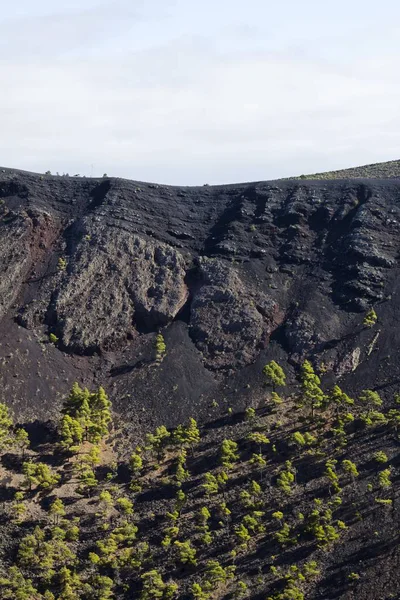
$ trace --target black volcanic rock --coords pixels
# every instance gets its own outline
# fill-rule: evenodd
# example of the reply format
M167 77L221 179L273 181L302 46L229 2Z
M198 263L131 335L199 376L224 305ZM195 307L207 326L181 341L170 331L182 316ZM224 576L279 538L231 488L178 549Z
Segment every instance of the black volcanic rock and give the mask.
M328 365L328 377L348 377L347 386L379 385L390 391L396 376L400 339L395 328L400 304L397 298L398 249L400 242L400 180L279 181L224 186L183 188L112 179L103 180L45 176L5 170L0 175L0 280L1 388L11 404L28 417L57 409L49 382L61 372L60 394L64 393L76 378L85 383L102 383L135 422L141 410L140 427L159 420L159 404L168 392L169 373L175 373L173 408L165 413L170 425L176 421L175 407L185 407L184 414L208 415L217 395L239 405L243 403L242 384L251 380L253 398L263 400L262 367L273 356L284 362L293 382L293 369L305 358ZM371 357L366 351L375 333L362 327L363 312L373 305L377 312L380 335ZM167 356L159 368L152 367L155 333L161 329L167 341ZM385 360L382 370L371 372L370 360ZM57 348L47 342L51 331L61 338ZM66 259L66 271L57 269L58 258ZM25 355L29 382L19 360ZM198 375L188 388L188 372ZM181 368L176 370L177 352L181 355Z
M54 301L55 320L64 346L79 352L111 346L119 347L128 336L136 333L135 324L141 329L153 331L170 323L185 303L188 293L184 280L185 274L185 261L178 251L167 244L147 240L123 230L112 227L103 228L100 222L86 226L89 234L83 236L74 253L69 256L70 266L64 275Z
M276 325L274 318L277 307L270 297L259 291L253 291L252 287L242 283L236 270L219 259L203 257L199 260L199 268L202 285L194 294L190 315L190 335L205 358L205 365L212 369L237 367L246 365L255 359L260 349L267 344L268 335Z

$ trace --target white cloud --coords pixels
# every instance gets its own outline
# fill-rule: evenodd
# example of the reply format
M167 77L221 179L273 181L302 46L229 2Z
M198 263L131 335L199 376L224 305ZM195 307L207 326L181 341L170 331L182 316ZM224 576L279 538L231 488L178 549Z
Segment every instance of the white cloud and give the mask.
M49 13L46 17L12 19L5 33L0 75L4 88L0 97L0 164L41 171L64 171L90 174L92 163L96 175L109 174L168 183L195 184L261 179L397 158L396 141L400 128L400 79L393 49L398 38L389 28L381 48L382 38L371 32L370 23L360 24L350 35L344 27L337 38L329 26L324 37L319 29L296 30L292 21L279 29L276 13L267 24L254 18L240 24L239 4L232 3L228 19L216 18L208 30L199 26L205 15L197 14L198 22L189 23L181 0L170 3L153 2L151 6L163 9L152 13L148 4L121 2L91 2L76 15ZM288 31L297 31L297 36L288 37ZM257 5L257 0L250 0L249 7ZM323 15L317 14L314 21L319 22ZM338 38L342 43L334 53Z

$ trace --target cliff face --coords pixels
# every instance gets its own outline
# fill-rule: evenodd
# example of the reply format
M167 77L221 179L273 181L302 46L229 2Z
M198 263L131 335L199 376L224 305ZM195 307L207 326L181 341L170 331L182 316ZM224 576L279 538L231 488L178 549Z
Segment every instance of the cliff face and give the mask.
M0 173L1 220L0 225L0 379L1 399L12 405L21 418L50 417L58 406L56 390L62 395L75 379L85 384L102 383L117 402L116 409L138 428L161 422L171 425L193 413L199 417L212 415L219 407L262 402L265 393L261 373L262 367L271 357L284 364L294 382L295 367L307 357L325 368L327 383L344 377L347 389L377 387L383 395L394 391L400 373L397 365L400 342L396 327L400 305L398 298L398 251L400 239L400 180L286 181L197 188L170 187L113 179L98 180L43 176L6 170ZM154 362L155 334L162 329L168 353L160 365ZM362 327L364 313L373 305L378 315L378 324L369 330ZM47 343L51 332L59 338L57 345Z

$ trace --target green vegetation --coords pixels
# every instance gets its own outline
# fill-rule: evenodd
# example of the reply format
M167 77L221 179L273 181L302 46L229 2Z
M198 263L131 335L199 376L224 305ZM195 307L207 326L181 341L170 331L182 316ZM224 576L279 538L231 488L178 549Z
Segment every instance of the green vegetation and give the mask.
M64 257L59 257L57 265L58 270L61 271L61 272L66 270L67 266L67 262Z
M307 359L301 367L301 379L303 394L303 398L302 398L304 405L310 407L311 411L311 417L314 417L315 410L323 405L323 403L325 396L320 386L321 382L319 377L315 373L313 367Z
M377 320L378 319L377 314L373 308L366 314L366 315L363 321L363 325L368 328L373 326L376 324Z
M268 384L272 385L274 393L278 386L286 386L286 378L285 374L283 370L278 363L273 360L263 368L263 372L266 378Z
M203 430L193 418L171 430L161 424L137 446L117 445L122 433L112 421L112 408L104 388L92 391L74 384L63 404L55 439L31 449L27 430L14 424L12 415L5 405L0 405L0 439L2 456L10 456L10 488L3 509L11 533L1 559L5 567L0 573L0 598L39 600L177 599L182 598L205 600L259 596L273 600L302 599L324 574L324 558L339 544L344 544L354 525L375 511L382 515L394 507L396 477L389 451L369 449L370 461L353 461L352 444L358 449L360 432L384 427L397 439L397 401L386 410L377 391L365 389L355 401L337 386L325 393L311 363L306 360L300 371L300 395L285 398L278 420L274 407L247 408L245 419L226 416L221 432L207 426ZM358 585L357 572L347 569L345 579L350 587ZM285 378L274 378L279 369L274 368L269 384L284 386Z
M321 180L356 178L381 178L400 177L400 160L395 160L393 161L377 163L351 168L327 172L304 175L288 178L286 179L298 179Z
M156 337L155 349L156 355L156 360L160 363L165 356L166 354L166 346L165 341L163 336L160 332Z

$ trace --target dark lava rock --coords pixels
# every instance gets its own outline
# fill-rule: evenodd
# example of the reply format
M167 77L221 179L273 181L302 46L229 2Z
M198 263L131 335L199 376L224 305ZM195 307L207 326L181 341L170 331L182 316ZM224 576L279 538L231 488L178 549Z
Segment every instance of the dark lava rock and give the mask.
M235 368L246 365L254 360L262 346L267 344L268 336L276 325L274 318L276 311L276 306L272 299L260 293L255 293L243 283L235 270L218 259L202 257L199 261L199 265L201 277L201 287L195 294L191 305L190 324L190 333L192 338L205 357L205 363L210 369L227 368ZM256 300L258 296L258 305Z
M65 347L79 351L122 345L128 335L132 335L135 329L153 331L170 323L185 303L189 292L184 282L185 272L185 262L180 253L173 248L160 242L147 240L123 230L96 223L88 227L89 234L83 238L70 258L70 266L61 283L54 304L57 324Z
M273 357L278 358L289 372L305 358L328 365L332 376L348 377L347 385L382 385L390 394L398 371L396 356L400 347L398 285L398 248L400 244L400 181L392 180L295 181L263 182L226 186L182 188L108 178L103 180L45 176L6 170L0 173L0 313L1 359L0 389L7 390L7 398L23 415L38 415L58 407L51 380L58 377L61 396L76 379L90 386L102 383L138 426L138 411L143 409L140 426L159 420L159 407L170 394L170 374L174 375L172 406L165 414L174 422L174 415L190 416L191 401L198 414L206 414L218 395L240 405L242 384L250 381L255 397L263 398L262 366ZM374 332L362 327L362 313L373 306L377 312L380 335L371 355L367 352ZM153 367L155 335L160 329L167 340L166 370ZM47 342L51 331L61 339L56 347ZM370 360L383 361L379 372L370 368ZM56 267L61 256L66 262L66 271Z

